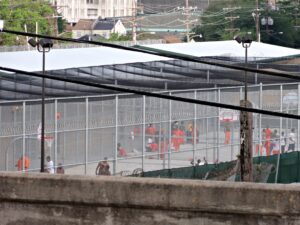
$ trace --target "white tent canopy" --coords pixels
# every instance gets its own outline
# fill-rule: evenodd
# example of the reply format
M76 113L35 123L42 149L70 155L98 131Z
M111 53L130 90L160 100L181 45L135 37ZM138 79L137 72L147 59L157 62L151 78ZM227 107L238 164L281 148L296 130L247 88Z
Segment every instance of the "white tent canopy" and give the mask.
M169 60L168 58L147 54L105 47L95 47L91 48L63 49L52 49L46 56L46 70L55 70L71 68L89 67L96 66L133 63L140 62L145 62ZM153 48L191 55L198 57L213 56L240 57L244 57L245 53L244 48L235 41L218 41L216 42L198 42L190 43L160 44L146 46ZM0 66L5 67L28 71L42 71L42 55L37 51L24 51L20 52L0 52ZM281 57L300 54L300 50L283 47L261 43L253 42L248 52L248 57Z

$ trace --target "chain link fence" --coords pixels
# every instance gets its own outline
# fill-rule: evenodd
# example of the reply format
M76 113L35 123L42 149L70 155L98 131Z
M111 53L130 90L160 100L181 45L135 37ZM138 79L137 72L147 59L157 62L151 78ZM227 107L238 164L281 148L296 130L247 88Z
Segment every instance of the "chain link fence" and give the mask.
M233 161L239 153L240 137L239 112L200 105L129 94L119 94L88 97L46 99L45 150L45 156L50 156L56 168L60 162L65 169L66 173L75 174L95 174L97 163L107 157L113 174L128 174L139 167L144 171L185 167L198 160L209 163ZM30 171L40 171L40 155L41 144L39 131L41 116L41 100L27 100L25 101L8 101L0 103L0 115L1 121L0 128L0 170L15 171L17 162L22 155L26 155L30 160ZM299 93L300 89L298 84L278 84L274 85L260 85L250 86L248 90L248 97L255 108L299 114ZM287 140L291 129L295 128L296 150L298 149L300 125L297 120L253 114L253 156L263 156L269 154L276 154L274 145L273 152L267 149L263 129L268 127L279 134L284 133L282 137L277 136L269 140L270 144L277 145ZM164 94L222 103L238 105L243 96L243 87L230 87L180 91L163 92ZM120 147L124 150L125 154L120 154ZM153 127L155 131L149 132L149 127ZM181 134L176 133L177 129L182 130ZM286 150L289 143L286 143Z

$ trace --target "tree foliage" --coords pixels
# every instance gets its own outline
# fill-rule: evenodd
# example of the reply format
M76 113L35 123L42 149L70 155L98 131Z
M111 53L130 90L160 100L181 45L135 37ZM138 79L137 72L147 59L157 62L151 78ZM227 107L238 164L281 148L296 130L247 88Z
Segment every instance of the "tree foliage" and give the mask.
M256 25L255 20L256 6L254 0L222 0L218 1L212 1L210 5L200 17L201 25L194 28L192 32L203 35L202 41L232 40L235 35L246 34L252 37L253 40L256 40ZM295 29L299 25L298 11L299 5L298 1L287 0L283 1L277 1L276 7L272 7L268 5L266 0L259 0L259 6L261 42L290 47L299 48L300 46L300 30ZM274 25L261 25L261 19L267 17L273 18Z
M36 31L36 23L38 23L38 30L39 34L49 35L53 33L53 27L54 23L53 16L55 12L51 5L45 1L25 0L2 0L0 3L0 19L5 21L5 29L8 29L18 31L24 31L27 25L27 31L35 33ZM5 45L12 45L25 44L26 40L25 37L18 37L14 35L4 33L0 33L0 44Z

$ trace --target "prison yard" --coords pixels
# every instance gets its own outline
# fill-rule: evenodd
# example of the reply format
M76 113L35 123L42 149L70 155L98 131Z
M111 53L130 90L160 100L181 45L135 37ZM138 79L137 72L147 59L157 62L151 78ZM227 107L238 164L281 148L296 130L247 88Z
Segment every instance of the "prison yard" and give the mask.
M55 43L31 41L30 51L0 52L1 71L0 110L0 160L2 200L0 214L5 224L17 224L24 221L28 224L92 224L100 218L106 218L102 224L200 224L218 224L222 223L237 224L241 221L247 221L251 224L289 224L297 224L299 220L298 204L299 160L300 127L299 120L300 105L299 66L295 61L300 55L300 50L270 45L251 41L247 54L247 63L245 64L245 49L234 40L232 41L169 44L162 44L120 49L116 46L55 49ZM251 183L242 183L247 175L251 164ZM244 98L251 103L251 107L242 107ZM45 43L47 50L37 48ZM225 203L220 204L220 199L226 199Z

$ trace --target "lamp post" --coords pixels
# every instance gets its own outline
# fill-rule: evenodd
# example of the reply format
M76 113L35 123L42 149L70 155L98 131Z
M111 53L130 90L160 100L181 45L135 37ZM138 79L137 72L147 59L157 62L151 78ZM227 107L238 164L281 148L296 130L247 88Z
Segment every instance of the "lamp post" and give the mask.
M43 76L42 81L42 94L41 105L42 103L41 110L41 167L40 172L44 172L44 161L45 155L44 157L45 150L44 146L45 138L45 79ZM42 52L43 56L42 65L43 75L45 75L45 53L49 52L52 47L53 47L53 43L51 39L40 39L37 43L34 39L30 38L28 42L32 47L37 47L38 52Z
M240 165L241 177L241 181L246 181L250 182L253 180L252 167L252 113L244 112L246 111L241 111L240 118ZM248 62L248 49L251 45L252 39L245 37L241 37L237 36L233 38L240 44L241 42L244 49L245 47L245 65L247 68ZM251 108L252 106L248 100L247 91L248 93L247 86L247 70L245 70L244 81L244 99L240 103L241 106Z

